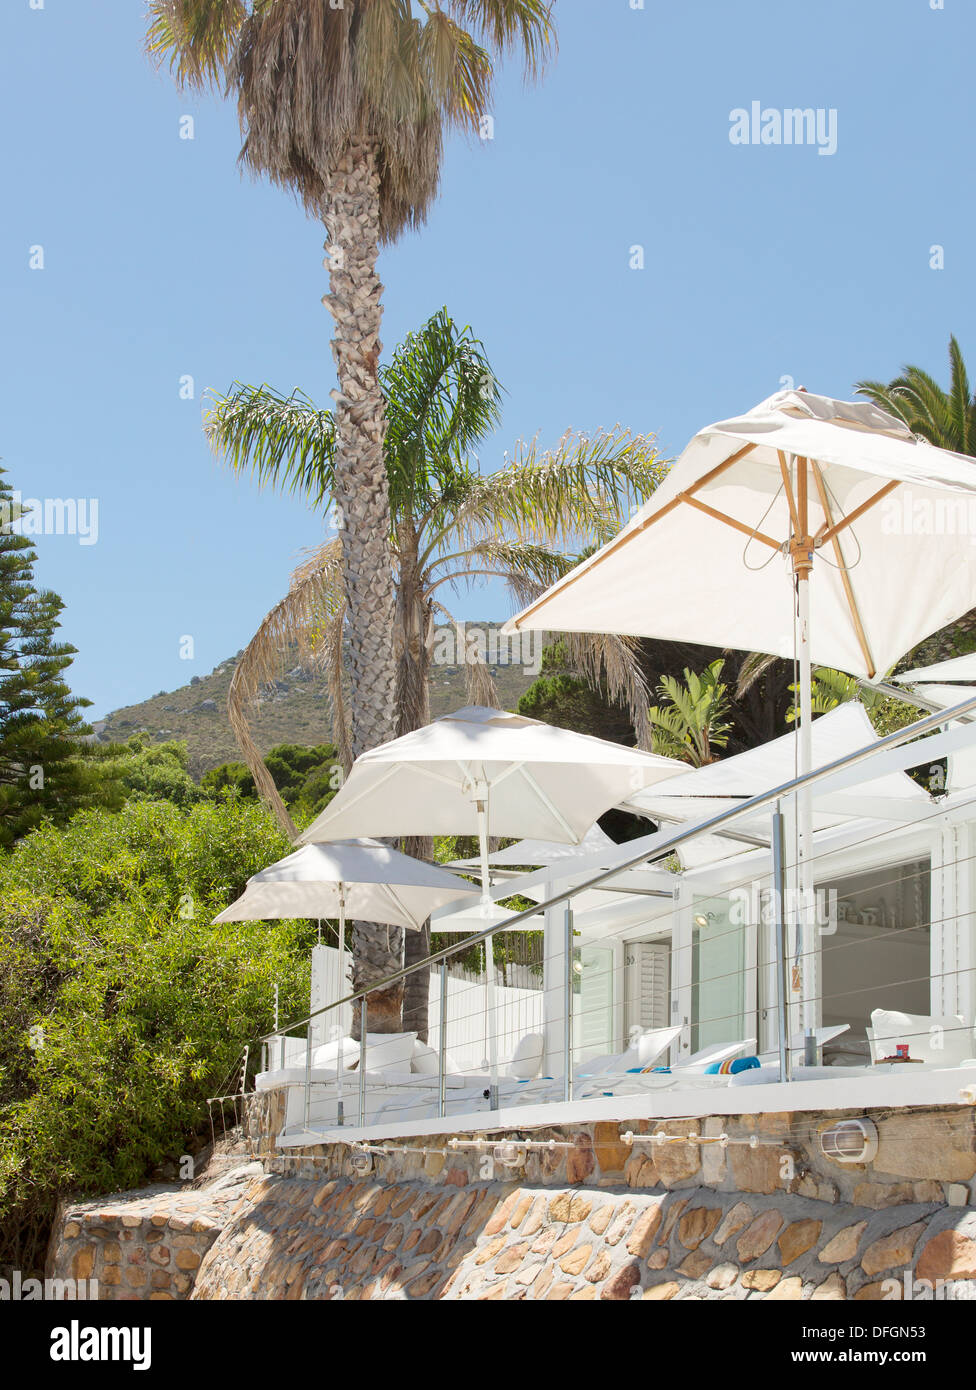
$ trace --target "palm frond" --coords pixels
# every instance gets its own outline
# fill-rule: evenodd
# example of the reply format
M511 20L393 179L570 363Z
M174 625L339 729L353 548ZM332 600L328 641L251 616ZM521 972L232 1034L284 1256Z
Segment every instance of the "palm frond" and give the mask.
M741 700L758 680L774 665L779 658L769 654L753 652L747 655L742 662L739 669L735 693L736 700Z
M557 43L552 17L552 0L446 0L461 24L483 34L486 40L499 52L518 52L523 59L528 75L535 77L543 71L548 60L555 52Z
M603 543L617 532L632 510L654 491L667 470L650 438L616 428L593 435L567 433L555 448L541 452L536 441L519 443L514 457L505 467L491 474L470 476L465 495L456 498L450 514L431 517L434 532L442 531L462 542L501 532L569 548L593 541Z
M256 388L236 381L227 395L212 395L205 417L204 431L211 447L238 474L249 470L262 486L270 484L301 495L311 506L318 506L332 495L335 478L335 426L331 411L319 410L301 390L285 397L266 384Z
M501 389L482 346L468 327L459 327L444 308L432 316L418 332L409 334L395 352L391 364L381 370L380 379L387 406L387 432L385 446L393 512L423 513L466 488L470 472L462 454L476 446L497 424L500 418Z
M916 435L937 446L972 456L976 451L976 401L972 396L964 358L957 339L952 335L949 346L950 368L950 389L945 392L932 375L916 365L904 366L901 376L888 383L870 380L857 383L855 390L905 422Z
M341 544L332 540L296 571L288 594L268 613L238 661L228 694L228 713L233 732L259 791L272 810L285 833L292 839L298 834L250 733L249 711L262 686L278 677L285 657L306 664L319 663L328 650L327 632L344 611L345 599L341 571Z
M567 654L567 664L596 691L605 690L608 700L626 710L636 733L638 747L649 751L651 744L651 733L649 721L649 691L639 660L639 642L634 638L613 634L566 633L560 636Z
M496 684L488 666L469 642L465 624L459 620L439 601L433 601L432 606L455 630L455 651L465 676L466 699L468 704L494 708L498 708L499 696Z
M188 88L223 87L229 62L248 11L244 0L148 0L147 15L146 52L160 65L167 63L179 85Z

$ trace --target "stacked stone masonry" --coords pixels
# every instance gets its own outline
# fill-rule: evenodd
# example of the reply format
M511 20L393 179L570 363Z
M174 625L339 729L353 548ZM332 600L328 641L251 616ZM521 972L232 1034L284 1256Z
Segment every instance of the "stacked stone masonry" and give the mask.
M290 1155L274 1148L283 1103L273 1095L256 1099L248 1121L253 1161L209 1186L151 1191L66 1209L52 1245L51 1274L99 1278L101 1297L222 1299L669 1300L675 1299L886 1300L945 1287L948 1298L976 1294L976 1131L971 1107L878 1114L879 1153L871 1166L832 1164L820 1154L815 1133L838 1115L774 1114L632 1124L634 1131L665 1143L623 1142L623 1124L603 1123L503 1136L558 1146L531 1150L515 1169L505 1169L487 1151L452 1150L443 1137L400 1141L397 1152L372 1155L370 1171L356 1175L348 1146L323 1146ZM723 1134L747 1142L707 1143Z

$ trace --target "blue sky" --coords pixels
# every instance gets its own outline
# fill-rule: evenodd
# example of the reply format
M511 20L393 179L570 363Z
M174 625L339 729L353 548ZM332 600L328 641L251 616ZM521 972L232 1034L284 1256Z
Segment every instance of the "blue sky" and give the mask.
M655 434L670 457L704 424L739 412L780 388L782 378L843 398L860 377L891 377L909 360L945 379L948 335L954 331L976 364L976 335L970 331L976 263L971 165L976 7L968 0L817 0L643 0L556 0L560 55L541 85L525 88L515 67L503 71L494 108L494 139L449 142L440 197L425 228L383 253L385 351L443 304L480 336L506 393L502 427L480 456L493 469L516 438L614 425ZM37 578L65 598L64 636L78 647L71 684L94 702L91 717L187 681L240 648L281 593L302 550L321 539L325 522L294 501L234 478L213 459L201 435L201 397L238 379L304 389L325 406L334 383L321 232L285 193L239 175L236 114L217 99L184 96L142 56L142 4L128 0L5 0L0 17L3 217L0 223L0 457L24 497L98 499L98 542L84 546L72 535L39 536ZM815 145L732 145L730 112L760 106L836 111L837 153L822 156ZM506 595L490 589L460 596L466 616L507 616ZM179 139L182 116L194 117L194 140ZM930 269L931 246L944 246L944 269ZM30 268L31 247L43 246L44 270ZM193 636L194 660L181 659L182 637ZM644 269L631 269L632 247L643 247ZM188 375L196 397L179 398Z

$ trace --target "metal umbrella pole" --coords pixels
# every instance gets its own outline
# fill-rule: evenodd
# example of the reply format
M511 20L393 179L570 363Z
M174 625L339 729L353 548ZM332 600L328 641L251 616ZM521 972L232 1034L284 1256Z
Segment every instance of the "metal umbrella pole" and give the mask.
M490 1109L498 1109L498 1065L495 1017L495 992L493 938L489 934L484 940L486 977L485 998L485 1031L488 1053ZM481 903L485 916L494 907L490 895L490 872L488 842L488 788L482 783L478 788L478 795L474 802L478 820L479 844L482 892Z
M343 1086L344 1054L342 1024L342 1012L341 1007L338 1013L337 1066L337 1124L340 1128L344 1123L344 1093ZM338 884L339 896L339 955L338 959L339 977L339 997L342 998L346 990L345 969L345 901L344 882Z

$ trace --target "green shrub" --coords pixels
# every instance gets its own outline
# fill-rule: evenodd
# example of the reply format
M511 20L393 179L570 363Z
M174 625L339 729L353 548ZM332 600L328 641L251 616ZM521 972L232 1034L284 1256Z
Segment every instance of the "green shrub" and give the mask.
M83 811L62 830L42 826L0 862L0 1263L34 1271L41 1267L52 1216L61 1195L105 1192L144 1184L161 1163L198 1150L210 1129L205 1103L233 1068L245 1042L272 1027L273 985L279 983L282 1013L294 1016L307 1004L312 927L307 923L211 925L214 914L242 890L247 877L287 851L287 844L260 805L236 799L220 805L204 801L183 811L170 803L131 802L119 812Z

